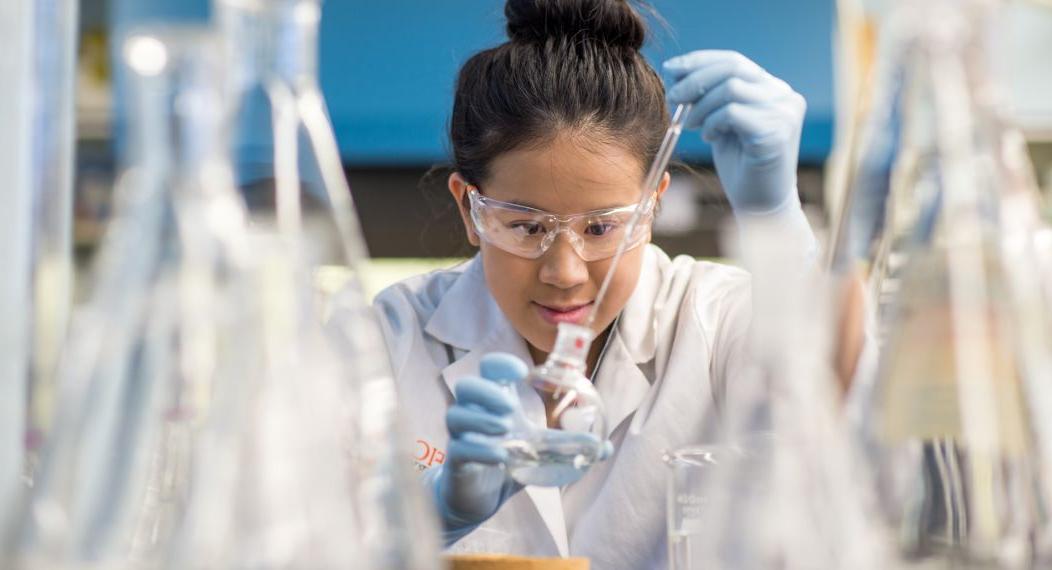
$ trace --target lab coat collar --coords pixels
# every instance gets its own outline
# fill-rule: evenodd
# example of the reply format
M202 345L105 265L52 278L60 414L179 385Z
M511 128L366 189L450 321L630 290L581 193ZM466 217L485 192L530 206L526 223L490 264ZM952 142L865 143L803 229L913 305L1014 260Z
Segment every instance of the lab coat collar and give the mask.
M490 343L497 340L504 340L510 333L518 336L496 303L486 284L480 256L476 255L464 265L463 271L442 297L441 301L425 326L425 332L445 344L465 350L470 350L483 342Z
M487 353L498 351L513 354L529 364L531 358L526 343L503 314L486 285L480 257L476 256L466 264L465 269L442 298L434 313L425 326L425 331L443 343L466 354L446 366L442 372L444 382L452 395L456 381L466 376L478 376L480 359Z
M664 275L671 262L665 253L655 246L647 244L645 248L644 256L637 285L621 314L618 324L618 336L621 340L623 349L630 355L632 361L638 365L651 361L655 356L658 343L658 316L664 309L668 291L663 291Z
M657 316L664 307L661 289L663 281L662 273L667 270L668 258L660 249L648 245L645 252L639 280L616 325L616 332L610 340L603 355L595 382L596 388L605 404L609 431L612 435L623 422L641 406L650 390L653 380L644 373L643 366L655 358L657 343Z

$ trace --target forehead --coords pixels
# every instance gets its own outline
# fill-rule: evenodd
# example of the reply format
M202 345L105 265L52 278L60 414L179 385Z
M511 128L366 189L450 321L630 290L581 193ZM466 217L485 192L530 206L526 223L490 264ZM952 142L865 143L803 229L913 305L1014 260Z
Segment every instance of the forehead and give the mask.
M499 156L493 162L483 190L487 196L504 201L517 203L559 214L568 214L635 204L640 198L643 179L643 164L622 145L592 141L582 141L580 136L559 135L545 144L510 151Z

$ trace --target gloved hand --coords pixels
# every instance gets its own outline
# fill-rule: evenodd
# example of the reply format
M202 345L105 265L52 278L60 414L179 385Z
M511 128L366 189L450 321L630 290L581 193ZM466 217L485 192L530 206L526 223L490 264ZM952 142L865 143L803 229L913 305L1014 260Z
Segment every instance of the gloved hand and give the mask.
M483 357L480 364L481 378L468 377L458 381L454 389L456 401L447 412L446 421L450 436L446 460L443 465L426 473L426 480L432 487L443 526L443 537L447 546L469 533L494 514L505 501L523 487L509 477L501 466L508 454L498 443L498 438L508 433L511 426L511 414L515 412L516 403L500 389L499 381L520 381L529 373L526 365L519 359L509 354L491 353Z
M796 172L801 132L806 103L787 83L773 76L739 53L730 51L700 50L664 62L664 69L676 82L668 92L668 100L674 104L694 104L685 124L686 128L700 128L704 140L712 145L715 167L735 213L771 213L800 203L796 193Z

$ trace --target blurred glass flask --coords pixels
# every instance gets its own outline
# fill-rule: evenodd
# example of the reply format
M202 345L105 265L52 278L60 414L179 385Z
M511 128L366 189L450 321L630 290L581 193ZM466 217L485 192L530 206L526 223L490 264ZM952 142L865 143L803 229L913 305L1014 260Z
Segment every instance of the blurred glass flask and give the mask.
M670 567L676 570L719 568L758 570L828 568L885 569L886 556L864 471L859 468L839 409L831 357L831 320L828 316L829 283L810 254L787 242L776 219L743 221L740 234L742 264L753 274L753 319L748 346L748 362L729 384L720 412L720 431L697 447L669 451L664 460L668 469L668 552ZM739 236L737 227L729 235Z
M897 538L903 565L954 564L970 568L1034 568L1048 564L1049 501L1048 490L1048 408L1050 368L1049 304L1042 295L1034 248L1039 224L1021 140L1002 124L994 99L998 91L985 65L987 22L996 12L997 2L941 0L924 4L901 2L892 21L902 45L894 51L903 82L901 161L897 169L908 192L925 203L908 240L899 242L905 262L888 313L887 335L867 417L868 444L884 512Z
M263 179L264 200L257 200L250 189L244 189L254 218L265 218L273 211L278 233L300 248L316 279L326 265L346 269L347 282L335 292L314 287L314 306L323 322L328 343L343 361L353 393L354 440L347 442L355 463L362 532L371 559L378 568L429 568L437 565L437 522L405 458L410 456L401 433L397 393L380 325L362 289L361 269L369 256L318 80L318 37L322 8L321 0L214 0L215 13L224 41L231 78L230 115L242 146L241 181ZM272 203L266 196L266 180L272 176L274 192Z

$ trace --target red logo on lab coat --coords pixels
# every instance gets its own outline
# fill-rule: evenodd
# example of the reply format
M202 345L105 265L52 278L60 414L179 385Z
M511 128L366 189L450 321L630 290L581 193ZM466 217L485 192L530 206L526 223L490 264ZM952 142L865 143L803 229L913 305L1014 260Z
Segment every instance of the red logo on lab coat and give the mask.
M425 469L435 465L439 465L444 463L446 456L445 452L432 445L424 440L420 439L416 441L417 447L417 453L414 458L421 469Z

